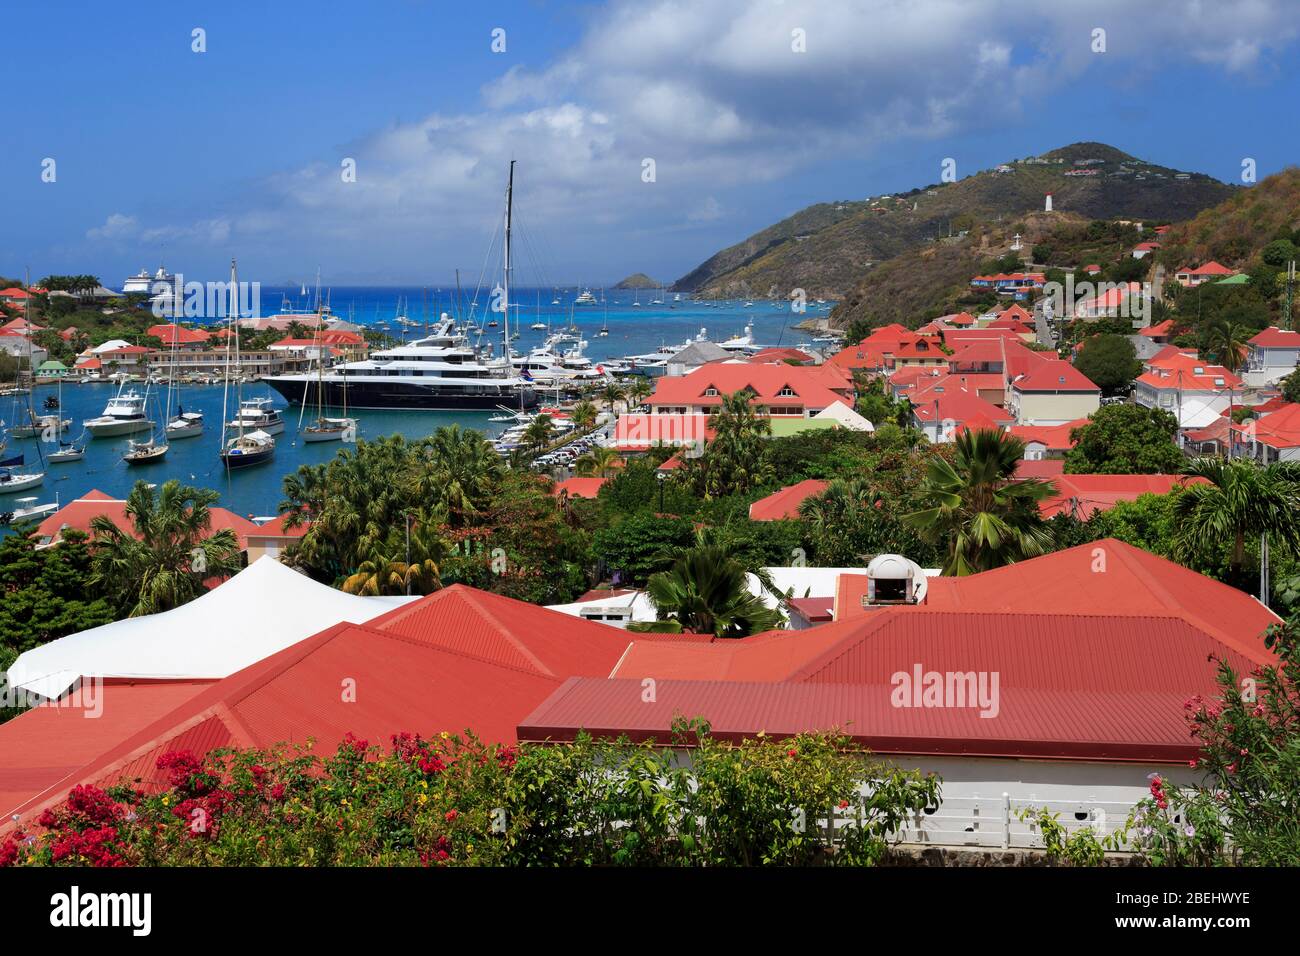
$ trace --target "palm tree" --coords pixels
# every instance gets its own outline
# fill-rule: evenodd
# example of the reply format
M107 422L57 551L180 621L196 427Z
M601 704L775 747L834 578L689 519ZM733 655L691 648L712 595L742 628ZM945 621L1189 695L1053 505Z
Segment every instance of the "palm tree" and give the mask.
M637 376L631 380L627 387L627 396L630 400L632 406L640 405L644 400L652 394L653 388L648 380L643 376Z
M783 619L779 611L769 607L748 588L745 568L726 547L715 545L698 545L682 555L669 570L652 575L647 582L647 591L655 605L659 620L650 624L632 624L628 629L640 631L689 631L724 638L741 637L777 628Z
M1196 458L1185 467L1184 475L1204 479L1204 483L1189 484L1174 503L1175 545L1178 551L1187 556L1203 553L1205 547L1231 540L1230 572L1233 585L1240 585L1247 539L1269 534L1293 550L1300 546L1300 463L1275 463L1262 467L1251 461L1240 459L1227 461L1217 458Z
M552 439L554 430L551 418L544 414L539 414L530 423L524 431L523 436L526 443L532 447L539 450L548 444Z
M1213 352L1218 358L1219 364L1234 374L1242 364L1249 340L1255 332L1240 323L1220 319L1212 323L1207 330L1205 338L1207 350Z
M575 472L579 475L593 477L607 477L609 472L622 457L618 449L596 445L589 450L575 462Z
M904 516L904 521L914 527L924 540L947 547L948 556L943 571L949 575L967 575L1045 553L1052 541L1038 513L1037 503L1052 493L1052 484L1037 480L1012 481L1024 447L1023 441L996 430L965 431L956 438L956 453L953 462L937 456L931 460L920 493L931 507Z
M232 529L212 532L210 508L220 497L216 491L185 486L175 479L166 482L156 497L154 488L138 480L127 498L125 513L132 527L123 529L103 514L91 519L93 557L90 584L117 595L120 608L131 616L157 613L183 605L206 591L205 582L235 574L240 568L239 544Z
M348 593L367 596L409 594L427 594L442 587L439 564L445 557L447 546L437 533L437 525L426 515L418 515L409 524L409 544L399 539L396 534L390 536L386 546L375 548L370 557L360 563L355 571L342 582L341 589Z
M489 443L479 433L453 425L438 428L418 452L411 477L411 489L416 500L445 514L448 524L454 527L462 526L487 505L504 473L502 462ZM540 417L549 424L548 417Z
M627 393L623 386L616 380L610 380L602 389L600 395L601 399L606 402L609 411L612 414L617 403L625 399Z
M715 432L702 455L688 464L687 479L693 482L698 493L710 498L742 493L767 483L772 477L771 467L767 459L765 439L771 434L770 420L752 402L752 393L747 389L722 396L720 406L709 416L709 427Z
M571 417L576 426L582 429L591 428L595 423L597 415L597 408L593 403L584 398L575 405L572 411Z

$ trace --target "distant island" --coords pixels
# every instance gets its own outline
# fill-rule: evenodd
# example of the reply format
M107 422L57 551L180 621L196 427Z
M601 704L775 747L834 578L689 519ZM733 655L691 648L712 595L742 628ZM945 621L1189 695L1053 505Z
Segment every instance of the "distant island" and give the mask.
M624 278L612 288L619 290L646 289L659 288L661 284L650 277L643 273L636 273Z

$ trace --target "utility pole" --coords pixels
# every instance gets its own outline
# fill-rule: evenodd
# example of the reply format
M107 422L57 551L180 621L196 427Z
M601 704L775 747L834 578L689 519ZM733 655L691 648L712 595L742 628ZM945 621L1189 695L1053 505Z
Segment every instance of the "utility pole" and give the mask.
M1283 329L1290 330L1292 326L1292 312L1293 294L1296 270L1296 264L1295 260L1291 260L1288 264L1284 312L1282 317Z

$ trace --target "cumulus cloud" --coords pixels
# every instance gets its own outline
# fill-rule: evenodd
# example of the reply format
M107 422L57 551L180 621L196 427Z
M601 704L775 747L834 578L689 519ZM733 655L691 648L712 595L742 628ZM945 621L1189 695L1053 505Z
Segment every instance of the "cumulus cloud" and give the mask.
M624 232L653 221L668 227L723 219L726 207L715 197L727 189L775 180L835 156L866 156L907 138L932 140L1008 121L1094 69L1149 70L1188 59L1233 75L1267 72L1298 33L1284 6L1264 0L1167 0L1135 5L1123 0L1041 5L1030 16L1021 0L614 0L592 15L572 46L550 63L512 66L484 87L477 107L362 132L336 156L266 178L238 213L194 223L145 229L129 215L117 214L88 234L100 239L139 234L201 243L295 231L316 238L399 244L433 228L457 246L468 229L477 239L498 215L506 163L520 159L520 208L535 221ZM1100 57L1091 48L1094 28L1106 30L1107 52ZM345 157L356 161L355 183L340 175ZM641 177L645 159L655 160L655 181Z

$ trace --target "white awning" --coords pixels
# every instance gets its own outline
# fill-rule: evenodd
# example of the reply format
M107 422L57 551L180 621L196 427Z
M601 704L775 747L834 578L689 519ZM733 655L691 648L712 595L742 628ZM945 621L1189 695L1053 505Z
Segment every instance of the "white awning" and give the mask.
M221 679L338 623L364 623L416 597L356 597L314 581L266 555L219 586L187 604L160 614L129 618L61 638L21 654L7 672L11 686L48 698L58 698L82 677L155 679Z

